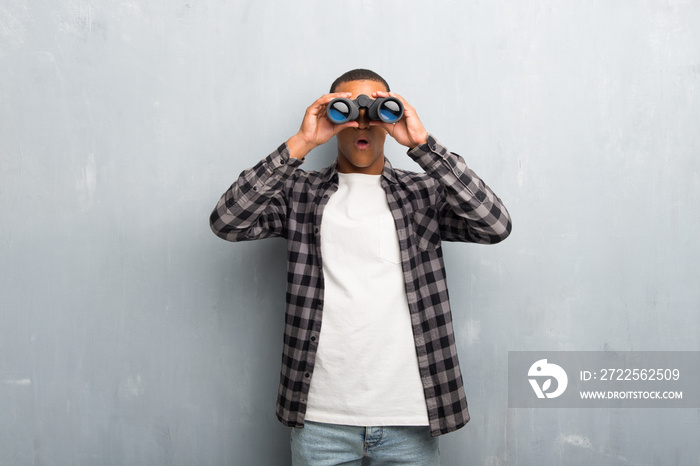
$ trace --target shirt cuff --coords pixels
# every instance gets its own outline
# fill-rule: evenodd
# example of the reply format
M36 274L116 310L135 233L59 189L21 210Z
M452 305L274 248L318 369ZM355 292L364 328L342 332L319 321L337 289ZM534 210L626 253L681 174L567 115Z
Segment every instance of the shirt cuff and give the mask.
M425 144L421 144L411 149L407 152L410 157L420 165L424 167L434 159L434 155L437 155L444 160L449 153L448 149L439 142L432 134L428 134L427 141Z
M281 176L289 176L303 163L303 159L291 158L286 142L278 147L276 151L273 152L263 160L263 164L269 173L274 173Z

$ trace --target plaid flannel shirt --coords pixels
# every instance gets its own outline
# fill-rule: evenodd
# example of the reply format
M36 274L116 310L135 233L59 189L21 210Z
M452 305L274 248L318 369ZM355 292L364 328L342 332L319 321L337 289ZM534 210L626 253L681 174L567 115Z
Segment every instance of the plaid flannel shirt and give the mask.
M509 236L511 225L509 214L500 200L466 164L460 156L450 152L430 135L427 143L408 151L408 155L422 167L426 174L394 169L386 159L381 180L397 230L406 292L431 432L435 436L456 430L470 421L454 337L440 240L472 242L486 244L499 242ZM298 169L304 160L290 158L286 144L282 144L277 150L243 173L219 201L210 218L211 227L216 235L228 241L240 241L282 236L287 242L287 277L286 310L282 365L277 405L277 417L286 426L303 427L309 389L321 332L324 297L324 279L320 243L320 231L323 212L329 198L338 188L336 163L318 172L308 172Z

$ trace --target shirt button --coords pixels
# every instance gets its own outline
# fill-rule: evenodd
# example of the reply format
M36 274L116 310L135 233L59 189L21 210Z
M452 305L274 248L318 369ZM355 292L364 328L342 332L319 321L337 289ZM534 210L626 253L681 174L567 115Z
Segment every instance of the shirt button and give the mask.
M309 374L308 372L304 374L304 377L308 379L309 377L310 379L310 372Z
M313 336L309 339L313 342L315 342L317 340L316 336Z

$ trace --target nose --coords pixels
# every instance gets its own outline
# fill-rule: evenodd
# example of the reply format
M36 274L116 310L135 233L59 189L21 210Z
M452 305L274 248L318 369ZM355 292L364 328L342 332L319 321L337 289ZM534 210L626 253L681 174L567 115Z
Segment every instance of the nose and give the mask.
M370 127L369 123L370 119L369 119L367 110L365 109L360 109L360 112L358 117L357 120L360 129L366 129Z

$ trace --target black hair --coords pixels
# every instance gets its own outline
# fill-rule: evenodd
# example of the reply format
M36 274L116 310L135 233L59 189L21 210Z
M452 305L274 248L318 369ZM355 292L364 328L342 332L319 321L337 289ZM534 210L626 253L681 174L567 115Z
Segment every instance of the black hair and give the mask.
M351 81L368 80L382 83L389 92L390 88L387 82L380 75L373 71L366 69L354 69L343 74L334 81L330 88L330 92L333 93L340 84Z

